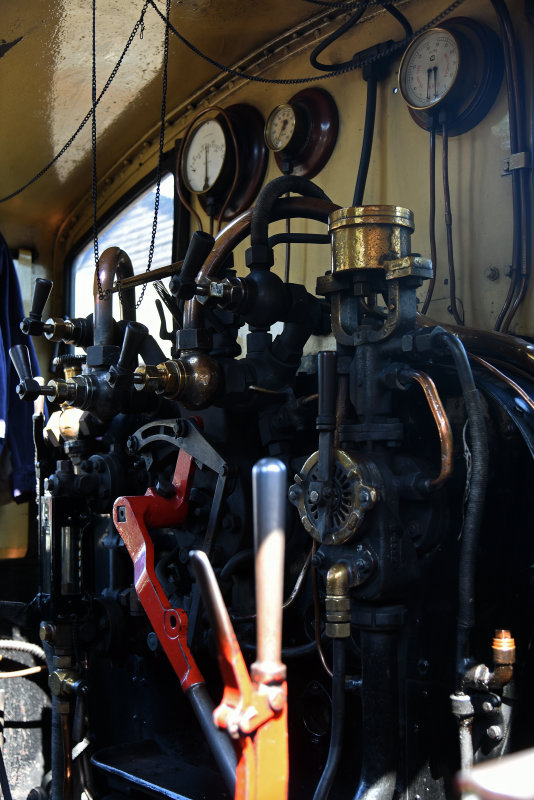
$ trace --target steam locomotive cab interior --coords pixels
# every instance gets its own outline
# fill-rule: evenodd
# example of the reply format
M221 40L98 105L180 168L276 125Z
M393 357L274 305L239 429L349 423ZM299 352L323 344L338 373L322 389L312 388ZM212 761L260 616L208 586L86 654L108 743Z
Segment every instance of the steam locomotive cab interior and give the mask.
M533 733L534 546L531 534L534 439L534 356L531 279L533 6L525 0L309 0L248 3L229 0L63 3L24 1L4 8L0 62L3 118L0 223L3 268L0 553L0 789L5 800L121 800L157 797L175 800L437 800L531 796Z

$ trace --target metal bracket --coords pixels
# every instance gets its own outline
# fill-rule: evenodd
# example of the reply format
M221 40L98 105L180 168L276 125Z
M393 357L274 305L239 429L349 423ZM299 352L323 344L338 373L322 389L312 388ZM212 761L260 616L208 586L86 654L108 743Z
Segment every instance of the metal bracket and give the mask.
M511 155L503 160L503 170L501 174L503 176L510 175L514 170L523 169L530 169L531 165L531 159L529 151L519 152L511 154Z

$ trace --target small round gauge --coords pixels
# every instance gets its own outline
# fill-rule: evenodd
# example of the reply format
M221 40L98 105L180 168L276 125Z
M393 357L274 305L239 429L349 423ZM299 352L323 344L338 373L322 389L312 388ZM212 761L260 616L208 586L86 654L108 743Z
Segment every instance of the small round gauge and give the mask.
M267 147L274 152L276 163L283 173L312 178L325 166L333 151L337 139L338 129L338 113L335 101L326 90L315 87L302 90L293 96L288 102L275 107L269 116L265 127L264 136Z
M196 194L206 193L212 188L221 174L225 161L227 148L225 134L221 124L217 119L208 119L200 123L191 133L184 147L182 158L182 173L185 184L190 191Z
M477 125L489 111L497 96L502 79L503 69L503 50L499 38L492 29L482 23L467 17L456 17L444 21L436 28L423 32L410 43L401 60L399 71L399 86L411 116L418 125L426 130L439 129L446 123L448 135L452 136L464 133Z
M405 100L411 108L420 109L427 109L441 102L450 90L454 83L458 74L460 59L460 51L458 43L452 33L443 29L431 29L415 39L405 53L401 63L399 79L401 92Z
M296 116L295 109L289 104L281 104L272 111L267 121L265 128L265 141L268 148L274 152L278 152L287 149L295 132L296 120Z

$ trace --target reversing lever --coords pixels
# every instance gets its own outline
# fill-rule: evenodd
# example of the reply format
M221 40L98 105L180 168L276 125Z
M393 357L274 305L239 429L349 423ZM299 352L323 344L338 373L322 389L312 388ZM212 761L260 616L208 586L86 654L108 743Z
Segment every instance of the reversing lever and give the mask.
M53 286L53 282L43 278L37 278L35 282L31 309L28 316L23 319L20 324L20 328L23 333L27 335L37 336L43 334L45 324L42 320L42 315Z

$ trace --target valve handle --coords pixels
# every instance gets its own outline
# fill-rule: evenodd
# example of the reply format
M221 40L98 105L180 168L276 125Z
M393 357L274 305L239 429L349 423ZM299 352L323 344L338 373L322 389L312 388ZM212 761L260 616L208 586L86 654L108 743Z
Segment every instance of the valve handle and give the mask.
M35 282L31 309L28 317L25 317L20 324L21 331L28 335L41 335L44 330L44 324L42 321L42 315L53 286L53 282L47 279L41 278L37 278Z
M318 355L318 407L317 430L334 430L335 426L337 382L337 354L332 351L321 351Z
M184 259L182 265L181 271L173 277L170 283L170 291L174 296L184 300L191 299L194 295L196 291L195 279L203 263L211 251L215 240L210 234L196 230L191 239Z
M121 351L116 367L117 373L124 374L132 372L136 365L136 360L140 350L143 341L148 333L148 328L144 325L138 322L130 321L126 328Z
M269 672L274 679L283 679L285 675L285 668L281 660L283 587L284 577L285 525L287 484L285 465L279 460L274 458L263 458L254 465L252 473L254 536L255 548L256 576L257 638L257 660L252 669L253 674L261 672L263 679Z
M35 282L31 308L29 316L33 320L41 321L43 311L51 292L53 286L53 282L47 279L41 278L37 278Z
M18 344L10 348L9 352L11 359L19 378L20 382L33 379L33 375L28 347L26 345Z

